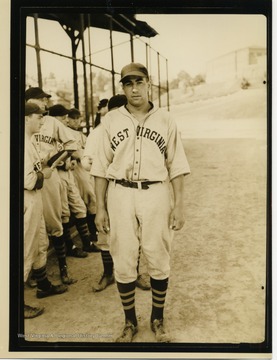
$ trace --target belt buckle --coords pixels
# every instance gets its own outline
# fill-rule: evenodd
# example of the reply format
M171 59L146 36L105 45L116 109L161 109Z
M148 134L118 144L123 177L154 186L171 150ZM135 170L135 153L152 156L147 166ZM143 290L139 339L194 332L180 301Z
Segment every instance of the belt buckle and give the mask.
M141 188L144 189L149 189L149 185L145 182L141 182Z

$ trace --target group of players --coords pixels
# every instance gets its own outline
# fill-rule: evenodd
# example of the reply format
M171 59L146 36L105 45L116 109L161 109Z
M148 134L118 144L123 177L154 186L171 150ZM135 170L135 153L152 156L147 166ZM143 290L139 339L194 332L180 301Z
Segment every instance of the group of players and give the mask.
M49 106L51 96L38 87L28 88L25 93L25 154L24 177L24 283L32 276L36 282L38 298L62 294L68 290L68 286L77 281L69 275L66 258L70 256L81 258L87 257L89 252L100 252L104 270L99 282L93 287L93 291L99 291L116 282L125 315L125 324L122 334L117 338L116 342L131 342L138 330L134 304L136 287L152 291L151 328L159 342L170 342L163 325L163 312L170 268L170 250L174 230L180 230L184 224L183 197L183 179L190 171L176 126L167 113L155 107L148 99L149 81L148 71L141 63L130 63L121 70L121 81L124 94L100 101L93 129L87 137L80 129L81 113L77 108L68 109L60 104ZM58 262L61 280L61 285L52 285L47 276L47 254L49 239L54 247ZM33 318L43 313L44 309L24 304L24 318ZM145 255L148 271L147 276L139 274L139 263L141 254ZM75 225L83 246L76 246L71 234L71 227ZM172 199L169 184L173 188L174 199Z

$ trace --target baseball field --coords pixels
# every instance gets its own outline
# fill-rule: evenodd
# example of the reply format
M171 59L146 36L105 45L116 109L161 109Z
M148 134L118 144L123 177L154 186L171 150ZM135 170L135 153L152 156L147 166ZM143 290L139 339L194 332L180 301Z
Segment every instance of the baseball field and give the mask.
M264 341L266 290L266 234L267 156L266 91L264 87L254 89L240 90L232 94L205 100L189 101L171 106L171 113L176 119L191 168L191 175L187 176L184 202L186 211L186 223L183 229L176 233L173 245L171 264L172 269L165 309L165 326L170 332L173 342L182 343L258 343ZM26 304L45 306L45 312L42 316L25 321L25 340L55 342L113 342L121 331L124 320L120 299L115 285L110 286L101 293L92 293L92 286L102 274L101 257L99 253L93 253L84 259L68 258L68 265L71 275L79 281L70 287L68 292L59 296L36 300L34 289L26 288L25 293ZM136 304L139 327L139 331L135 338L134 342L152 342L156 340L149 326L151 307L151 292L136 289ZM55 282L59 282L58 266L54 255L50 256L48 268L49 277ZM144 258L142 258L141 271L146 272Z

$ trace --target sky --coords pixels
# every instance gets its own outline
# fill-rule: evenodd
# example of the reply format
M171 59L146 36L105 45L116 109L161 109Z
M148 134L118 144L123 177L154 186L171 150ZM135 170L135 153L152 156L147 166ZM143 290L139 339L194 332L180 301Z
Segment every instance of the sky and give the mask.
M206 65L208 61L232 51L251 46L257 46L266 47L266 18L261 15L232 15L220 14L216 15L204 14L174 14L154 15L145 14L136 16L138 20L146 21L149 25L157 31L159 35L149 39L143 37L142 40L150 44L152 48L161 54L161 73L166 74L165 59L168 59L168 66L169 80L175 79L180 71L186 71L192 76L205 73ZM59 24L39 18L39 41L41 47L71 55L71 45L68 37ZM93 63L110 68L111 63L109 45L109 31L92 28L90 38ZM42 71L46 75L53 71L58 79L66 79L72 70L71 62L62 58L50 56L42 53ZM119 72L123 65L131 61L130 54L129 35L114 32L113 38L114 46L115 70ZM27 47L27 73L36 77L35 55L33 49ZM135 61L145 63L145 44L136 38L135 43ZM33 19L27 18L27 43L34 44L34 30ZM156 55L153 51L151 63L154 75L157 68ZM87 55L89 50L87 33L85 35ZM81 57L81 46L79 46L79 57Z
M259 46L266 47L266 18L261 15L209 15L194 14L178 15L148 15L138 16L137 19L145 21L160 34L150 40L151 46L158 50L164 56L168 58L169 68L171 76L175 77L179 71L184 70L193 76L205 71L206 63L212 59L238 49L250 46Z

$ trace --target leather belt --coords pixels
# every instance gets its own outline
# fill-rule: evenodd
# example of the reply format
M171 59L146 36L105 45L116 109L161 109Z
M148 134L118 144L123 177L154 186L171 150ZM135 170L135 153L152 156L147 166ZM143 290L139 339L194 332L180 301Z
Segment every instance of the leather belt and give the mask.
M149 189L149 186L153 184L162 183L161 181L147 181L135 182L123 179L119 180L113 180L116 184L120 184L121 186L133 188L140 189Z

